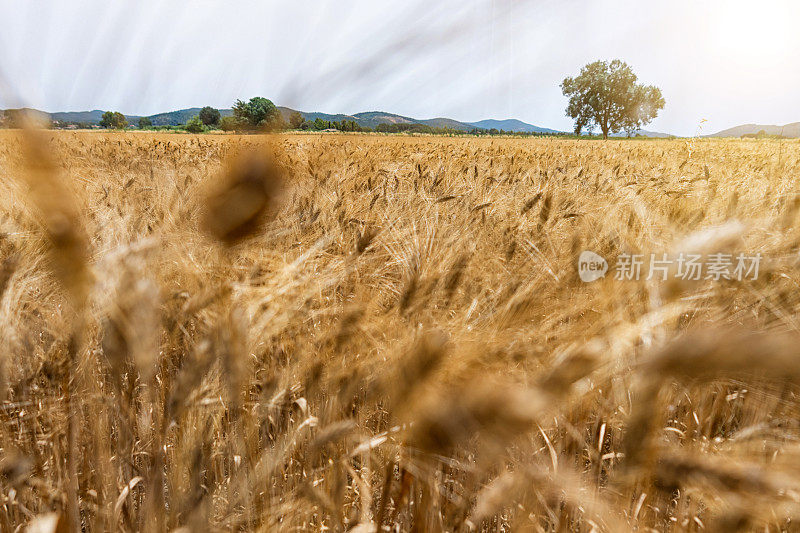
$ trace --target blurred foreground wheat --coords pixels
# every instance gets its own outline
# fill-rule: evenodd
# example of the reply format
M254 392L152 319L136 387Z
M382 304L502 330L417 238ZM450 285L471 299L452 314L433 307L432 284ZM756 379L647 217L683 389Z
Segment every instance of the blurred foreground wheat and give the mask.
M764 141L575 142L558 140L292 135L279 138L134 134L0 133L0 306L2 346L0 361L0 529L115 531L274 531L455 531L794 530L800 507L800 331L798 327L800 143ZM698 250L761 253L764 259L758 280L672 283L604 279L588 284L577 279L576 260L583 249L611 258L623 253L677 252L688 246Z

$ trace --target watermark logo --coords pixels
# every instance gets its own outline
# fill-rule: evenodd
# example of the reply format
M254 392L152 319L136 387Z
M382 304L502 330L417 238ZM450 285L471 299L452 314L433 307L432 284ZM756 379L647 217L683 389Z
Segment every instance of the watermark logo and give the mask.
M609 268L608 263L603 257L591 251L586 250L581 253L578 260L578 271L580 279L584 282L592 282L605 276Z
M673 256L666 254L631 254L623 253L618 256L613 269L615 280L625 281L648 280L666 281L669 277L688 281L711 280L715 281L726 280L757 280L762 256L758 253L754 255L716 253L704 255L700 254L680 254ZM604 277L609 269L609 263L601 256L589 250L580 253L578 264L578 275L583 282L591 282Z

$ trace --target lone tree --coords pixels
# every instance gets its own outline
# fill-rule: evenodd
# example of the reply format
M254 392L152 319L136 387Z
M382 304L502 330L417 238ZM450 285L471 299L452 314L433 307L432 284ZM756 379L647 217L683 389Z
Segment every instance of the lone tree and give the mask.
M625 130L629 136L656 117L659 110L664 108L665 102L660 90L656 87L637 84L637 77L625 62L617 59L610 62L598 61L585 65L578 76L566 78L561 85L563 94L570 99L565 113L575 120L575 133L579 135L584 128L593 129L598 126L601 131L606 140L609 134Z
M140 129L144 129L152 127L152 122L150 118L148 117L141 117L139 120L139 127Z
M103 114L99 123L100 126L105 128L112 129L124 129L128 124L126 119L124 115L118 112L105 111Z
M215 126L219 124L221 116L218 110L209 106L206 106L201 109L199 113L199 117L203 124L207 126Z
M270 129L276 122L280 112L271 100L261 97L255 97L246 102L241 100L237 100L233 107L233 114L242 124L246 124L251 129Z

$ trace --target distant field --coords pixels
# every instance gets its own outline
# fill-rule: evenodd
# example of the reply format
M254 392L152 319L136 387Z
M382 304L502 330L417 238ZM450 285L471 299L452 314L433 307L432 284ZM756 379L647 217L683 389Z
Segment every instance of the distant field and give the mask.
M18 132L0 132L0 313L2 320L0 531L10 531L47 511L65 514L77 500L85 530L332 530L469 531L786 530L799 514L800 311L800 141L655 140L651 142L331 135L239 136L49 132L28 140ZM614 264L622 254L685 253L762 256L757 279L705 280L615 279ZM260 207L262 166L226 171L225 160L253 149L273 154L283 187L266 193L270 208ZM578 257L587 249L609 260L609 273L591 284L579 280ZM207 201L209 190L239 176L239 190ZM229 228L241 219L241 241L225 246Z

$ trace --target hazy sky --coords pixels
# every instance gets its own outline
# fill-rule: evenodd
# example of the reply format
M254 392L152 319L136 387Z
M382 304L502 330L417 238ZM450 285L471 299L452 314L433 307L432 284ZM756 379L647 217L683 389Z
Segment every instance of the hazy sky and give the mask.
M82 0L0 0L0 108L23 104L48 111L114 109L129 114L148 114L195 106L229 107L235 99L263 95L282 105L308 111L352 113L379 110L420 118L444 116L465 121L511 117L551 128L572 129L558 84L592 60L619 58L629 63L643 82L661 87L668 105L647 129L687 135L696 133L703 119L704 134L742 123L784 123L800 121L800 0L645 1L641 0L552 1L528 0L395 0L274 1Z

